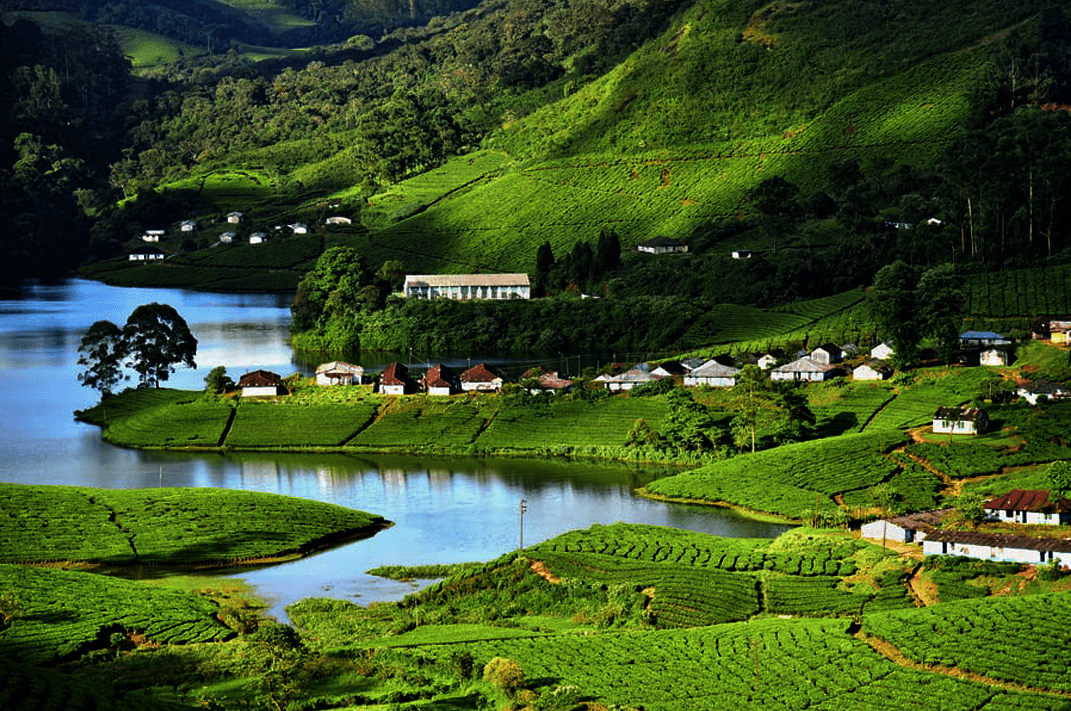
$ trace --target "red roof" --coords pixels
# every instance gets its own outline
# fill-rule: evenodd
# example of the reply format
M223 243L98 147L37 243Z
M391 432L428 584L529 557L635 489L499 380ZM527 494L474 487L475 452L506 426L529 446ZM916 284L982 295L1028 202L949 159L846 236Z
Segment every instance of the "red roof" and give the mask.
M987 509L1006 511L1010 510L1031 511L1042 511L1048 508L1053 508L1049 501L1049 492L1044 490L1026 490L1016 489L996 498L989 500L985 505ZM1071 509L1071 501L1061 498L1055 507L1062 511Z
M482 382L493 382L496 380L501 380L502 376L493 368L481 362L475 366L470 367L461 374L460 379L463 382L475 383Z
M261 370L255 370L242 375L238 384L240 388L253 387L282 386L282 378L277 374L269 371Z
M455 375L449 367L442 364L438 364L428 370L424 378L424 383L427 388L454 388Z
M409 377L407 367L403 364L397 362L393 362L386 366L381 377L381 385L394 386L406 386Z

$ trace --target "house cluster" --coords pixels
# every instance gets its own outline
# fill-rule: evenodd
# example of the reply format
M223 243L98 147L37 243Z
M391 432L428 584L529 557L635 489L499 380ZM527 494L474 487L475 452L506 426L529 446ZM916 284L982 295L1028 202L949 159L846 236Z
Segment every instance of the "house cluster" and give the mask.
M952 510L946 509L872 521L862 526L861 533L864 538L902 543L921 543L924 555L946 555L963 556L987 560L1033 564L1056 562L1061 565L1071 566L1071 538L1040 537L1023 534L948 530L941 528L941 524ZM991 522L998 522L1052 526L1071 524L1071 500L1063 498L1052 500L1048 491L1017 489L985 502L986 519Z
M1032 339L1048 340L1057 345L1071 345L1071 316L1046 316L1035 319L1032 325Z

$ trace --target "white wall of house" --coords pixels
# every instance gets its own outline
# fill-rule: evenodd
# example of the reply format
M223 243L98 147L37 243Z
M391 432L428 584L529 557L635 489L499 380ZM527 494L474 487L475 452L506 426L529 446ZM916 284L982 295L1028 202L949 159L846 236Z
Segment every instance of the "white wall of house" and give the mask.
M428 387L428 394L438 396L449 396L452 392L450 387Z
M883 519L879 519L862 525L860 530L863 538L874 540L884 540L902 543L908 543L924 539L925 533L916 535L914 531L907 529Z
M492 381L476 382L462 382L461 387L463 391L496 391L502 388L503 382L501 379L496 379Z
M388 395L404 395L404 385L380 385L380 393Z
M1061 525L1061 516L1057 513L1047 513L1035 511L1017 510L1013 511L989 509L987 507L986 512L988 517L995 521L1013 522L1027 524L1050 525Z
M721 377L709 377L689 375L685 375L683 381L685 387L695 387L704 385L712 387L733 387L736 383L736 378L731 376Z
M242 388L242 397L273 396L278 395L278 388L275 386L265 386L261 387L248 387Z
M923 555L944 555L963 556L986 560L1032 564L1047 563L1052 560L1057 560L1063 565L1071 565L1071 552L1046 551L1009 547L1000 547L978 544L970 544L923 540Z

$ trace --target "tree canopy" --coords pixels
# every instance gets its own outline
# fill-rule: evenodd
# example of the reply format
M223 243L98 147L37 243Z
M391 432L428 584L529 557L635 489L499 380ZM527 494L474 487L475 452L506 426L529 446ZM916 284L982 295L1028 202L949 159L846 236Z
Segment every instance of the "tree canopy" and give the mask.
M78 365L85 366L85 370L78 374L78 379L84 386L96 389L104 396L111 395L112 391L125 377L122 371L122 361L125 356L126 346L122 330L112 322L105 320L99 320L92 325L83 338L78 349L79 353Z
M124 353L128 360L126 365L139 374L139 387L158 387L160 382L168 380L177 363L196 369L195 357L197 348L197 340L192 334L186 322L171 305L155 303L140 305L131 314L122 330L125 347Z

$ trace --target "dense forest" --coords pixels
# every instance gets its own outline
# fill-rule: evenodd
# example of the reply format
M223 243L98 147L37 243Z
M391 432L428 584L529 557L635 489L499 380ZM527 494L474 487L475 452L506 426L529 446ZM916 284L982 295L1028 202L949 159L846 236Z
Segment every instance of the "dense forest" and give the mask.
M949 28L918 2L897 10L883 3L790 8L747 1L716 6L702 1L491 0L472 8L444 2L397 4L291 0L276 5L308 23L288 30L256 28L247 13L209 1L194 3L47 3L94 24L40 27L24 19L3 28L1 92L9 109L0 118L4 212L5 279L64 273L84 262L125 255L124 245L148 225L219 210L206 195L174 186L211 172L252 166L281 178L294 202L350 188L365 198L482 146L504 151L522 166L669 150L715 161L786 140L839 111L844 128L809 147L814 166L725 179L724 198L702 219L690 219L674 236L692 247L687 271L668 261L630 265L626 273L585 271L582 242L594 242L613 219L533 240L523 229L512 238L524 269L538 277L537 251L544 243L551 252L544 293L571 290L630 296L675 295L766 306L869 284L877 270L897 259L924 266L953 261L963 269L1004 267L1065 260L1071 245L1066 164L1071 151L1071 26L1065 9L1040 2L946 7L964 21ZM849 104L872 86L928 82L956 95L956 116L942 119L941 138L839 148L875 121L874 106ZM204 52L136 77L116 38L101 23L146 29L203 48ZM236 49L236 42L289 43L283 36L297 32L326 33L303 55L262 59ZM763 247L747 264L726 265L714 256L740 236ZM914 66L969 50L968 61L931 80L911 74ZM386 233L392 241L422 233L425 243L440 229L431 212ZM408 13L408 18L361 25L360 13ZM7 0L4 10L44 10L45 2ZM635 225L618 228L624 252L639 240ZM672 71L661 75L654 61L672 62ZM556 211L573 207L546 205L550 225Z

